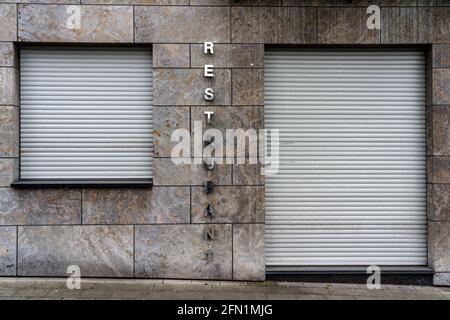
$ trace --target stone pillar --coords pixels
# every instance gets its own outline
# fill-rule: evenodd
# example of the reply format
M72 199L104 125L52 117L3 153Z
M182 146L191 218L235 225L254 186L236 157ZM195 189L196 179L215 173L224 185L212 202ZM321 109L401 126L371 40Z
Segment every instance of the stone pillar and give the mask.
M428 144L428 162L427 160L428 178L428 228L429 264L435 270L434 281L434 285L450 285L450 45L446 44L433 45L432 82L432 105L427 108L430 108L428 122L429 133Z
M136 226L136 277L163 277L178 278L263 280L265 276L264 253L264 192L263 183L258 170L247 165L219 164L211 171L207 170L193 150L194 128L196 124L204 131L208 129L217 129L225 136L225 129L259 129L263 127L262 70L263 49L262 45L248 44L232 45L230 37L231 24L230 7L222 5L206 7L196 5L205 4L201 1L190 6L157 7L135 6L135 39L137 43L153 43L154 72L155 166L154 189L162 187L189 188L190 196L190 215L188 221L174 225ZM177 154L176 157L184 158L184 164L175 164L171 158L171 151L176 142L171 142L171 134L176 129L184 129L191 133L191 150L185 154ZM204 76L204 64L214 65L214 76L210 78ZM205 88L214 88L214 101L205 101L204 94ZM214 54L204 55L204 42L213 42ZM205 181L213 181L214 189L211 194L204 194ZM210 124L206 122L205 110L214 112ZM209 204L213 210L214 216L205 216L205 210ZM212 230L215 234L214 239L205 239L205 233Z
M19 142L19 110L18 85L17 54L13 41L17 41L17 13L15 4L0 4L0 188L9 187L10 183L17 179L18 170ZM0 276L12 276L16 275L16 249L17 227L13 226L0 226ZM5 200L0 194L0 203ZM2 219L0 213L0 225Z

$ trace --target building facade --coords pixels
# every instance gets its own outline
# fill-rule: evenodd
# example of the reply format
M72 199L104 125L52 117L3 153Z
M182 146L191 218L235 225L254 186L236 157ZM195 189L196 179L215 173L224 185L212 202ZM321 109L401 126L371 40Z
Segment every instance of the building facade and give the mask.
M423 267L433 271L435 285L450 285L450 1L402 0L392 1L210 0L2 0L0 6L0 276L67 276L69 266L78 266L84 277L111 277L264 280L267 273L365 266L374 264L406 270ZM251 160L253 153L246 149L244 165L235 161L208 166L194 149L196 141L181 155L181 164L172 159L174 129L184 129L193 134L197 125L204 130L212 127L225 135L226 129L280 129L279 175L261 175L261 164ZM378 5L380 27L375 26L377 10Z

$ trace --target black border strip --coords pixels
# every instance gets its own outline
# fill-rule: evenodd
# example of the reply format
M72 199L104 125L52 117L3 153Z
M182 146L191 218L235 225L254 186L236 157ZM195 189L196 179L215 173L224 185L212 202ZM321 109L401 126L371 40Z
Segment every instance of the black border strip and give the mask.
M10 187L17 188L91 188L149 188L153 186L153 179L147 179L125 180L118 179L80 180L77 179L73 180L49 180L32 179L28 180L19 180L12 183Z

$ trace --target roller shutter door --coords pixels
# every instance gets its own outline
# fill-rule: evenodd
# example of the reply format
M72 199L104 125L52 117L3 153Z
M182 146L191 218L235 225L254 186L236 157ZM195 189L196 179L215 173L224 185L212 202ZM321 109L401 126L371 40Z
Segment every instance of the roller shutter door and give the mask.
M46 180L69 179L147 179L152 177L153 142L152 138L153 124L152 101L153 77L151 52L147 49L117 48L37 48L31 47L21 50L21 68L20 72L21 92L21 179L42 179Z
M397 266L427 265L426 233L425 58L421 51L367 51L355 50L315 51L273 50L265 53L265 124L267 129L280 129L280 168L278 174L266 178L266 262L269 271L300 266L363 266L372 264Z

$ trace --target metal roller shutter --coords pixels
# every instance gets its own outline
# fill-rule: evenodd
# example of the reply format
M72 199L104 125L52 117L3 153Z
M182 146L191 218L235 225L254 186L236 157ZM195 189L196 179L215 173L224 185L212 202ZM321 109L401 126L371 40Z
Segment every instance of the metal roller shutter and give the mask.
M153 126L152 98L153 82L152 59L151 52L147 49L117 48L30 48L21 49L21 68L20 72L21 92L21 179L144 179L152 177L153 140L152 136Z
M423 265L427 264L426 229L425 115L425 58L421 51L366 51L360 50L310 51L280 50L265 52L265 124L267 129L280 129L280 169L277 175L266 178L266 261L268 268L304 266Z

